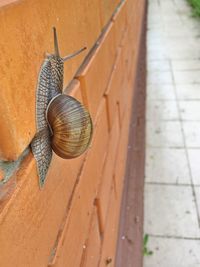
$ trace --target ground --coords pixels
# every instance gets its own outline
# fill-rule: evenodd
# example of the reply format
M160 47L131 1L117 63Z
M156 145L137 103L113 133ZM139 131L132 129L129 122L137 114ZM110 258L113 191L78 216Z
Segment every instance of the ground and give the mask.
M148 17L147 48L148 55L147 60L148 65L147 82L146 136L146 157L145 180L145 210L144 233L150 235L146 247L154 254L144 256L144 267L200 267L200 141L200 20L191 16L192 12L186 0L149 0Z

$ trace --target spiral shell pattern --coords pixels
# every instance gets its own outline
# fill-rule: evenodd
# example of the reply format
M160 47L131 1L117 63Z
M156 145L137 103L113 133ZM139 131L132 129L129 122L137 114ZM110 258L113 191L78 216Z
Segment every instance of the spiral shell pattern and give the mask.
M88 147L91 141L93 129L92 121L89 113L81 103L74 98L70 96L61 94L55 97L49 104L47 108L46 116L52 133L51 142L52 148L57 155L65 159L75 158L83 153Z

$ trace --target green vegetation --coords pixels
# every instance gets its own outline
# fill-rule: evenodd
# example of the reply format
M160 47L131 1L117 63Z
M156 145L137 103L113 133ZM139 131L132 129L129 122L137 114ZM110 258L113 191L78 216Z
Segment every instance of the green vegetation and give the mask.
M193 7L193 16L198 17L200 18L200 0L187 0L189 4Z
M145 234L143 240L143 255L145 256L149 256L153 254L153 251L149 250L147 246L149 238L149 235L147 234Z

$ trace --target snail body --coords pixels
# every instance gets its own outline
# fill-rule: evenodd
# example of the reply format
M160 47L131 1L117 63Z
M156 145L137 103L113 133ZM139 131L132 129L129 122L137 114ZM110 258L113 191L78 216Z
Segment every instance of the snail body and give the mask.
M69 59L77 55L86 48L83 48L76 52L63 58L60 57L57 38L56 29L53 27L55 54L48 54L41 68L39 76L36 98L36 118L37 132L31 144L32 151L36 160L40 185L42 187L44 183L51 160L52 156L52 150L59 156L65 159L71 159L80 156L88 147L91 141L93 129L92 121L89 113L85 107L76 99L68 95L63 94L63 78L64 62Z

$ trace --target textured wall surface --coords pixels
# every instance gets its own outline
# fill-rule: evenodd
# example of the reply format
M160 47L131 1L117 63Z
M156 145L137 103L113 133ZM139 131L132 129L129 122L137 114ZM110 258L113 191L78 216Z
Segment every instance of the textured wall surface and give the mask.
M94 134L90 149L81 157L71 160L63 160L54 154L44 188L40 191L38 181L35 159L30 151L20 160L7 183L0 185L0 266L9 267L41 267L45 266L76 267L115 266L115 257L118 234L119 217L126 161L129 127L131 113L132 101L141 37L142 21L145 8L145 0L138 1L134 0L85 1L43 0L22 0L17 1L3 1L0 5L0 51L1 55L0 84L1 111L0 124L1 129L0 148L0 159L16 160L29 145L35 133L35 93L38 74L45 52L53 53L52 25L56 26L58 34L61 55L65 55L86 45L88 49L84 53L65 64L65 92L79 99L90 111L94 124ZM5 167L0 171L0 180L4 178L6 169L4 164L0 164Z

